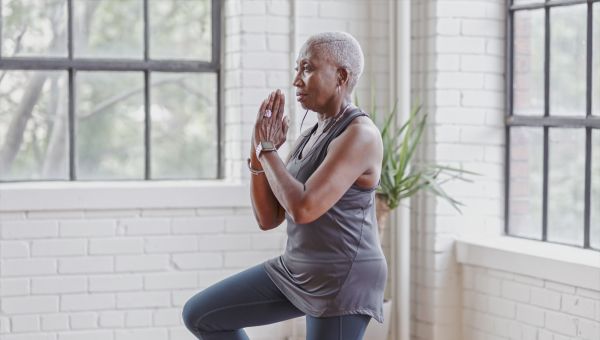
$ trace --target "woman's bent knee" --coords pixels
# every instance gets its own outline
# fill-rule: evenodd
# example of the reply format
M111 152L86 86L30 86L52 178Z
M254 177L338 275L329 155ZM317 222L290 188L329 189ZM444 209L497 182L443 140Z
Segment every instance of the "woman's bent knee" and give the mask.
M191 299L186 302L186 303L183 308L182 313L182 319L184 324L188 330L192 331L196 331L196 319L194 311L194 307L195 307L192 301L192 299Z
M206 296L203 296L207 293L205 291L201 291L189 299L185 304L182 311L182 317L184 324L188 330L192 331L195 335L199 332L203 331L202 320L203 316L207 315L210 311L210 307Z

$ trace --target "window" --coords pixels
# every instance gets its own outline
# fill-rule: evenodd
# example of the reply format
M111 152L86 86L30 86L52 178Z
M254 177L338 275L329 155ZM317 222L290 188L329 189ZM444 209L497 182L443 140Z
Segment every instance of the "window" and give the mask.
M505 232L510 235L600 250L600 47L600 0L511 0L508 5L508 51L506 136L507 140L506 179Z
M0 182L55 180L63 181L102 180L211 179L221 178L221 125L219 101L220 71L220 0L0 0Z

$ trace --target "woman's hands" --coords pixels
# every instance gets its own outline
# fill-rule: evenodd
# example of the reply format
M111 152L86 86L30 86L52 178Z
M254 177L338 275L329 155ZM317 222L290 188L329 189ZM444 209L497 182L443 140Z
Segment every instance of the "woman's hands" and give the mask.
M254 149L261 141L271 141L278 148L285 143L289 126L289 118L283 115L285 104L285 96L279 89L272 92L262 103L258 112L253 133L252 141Z

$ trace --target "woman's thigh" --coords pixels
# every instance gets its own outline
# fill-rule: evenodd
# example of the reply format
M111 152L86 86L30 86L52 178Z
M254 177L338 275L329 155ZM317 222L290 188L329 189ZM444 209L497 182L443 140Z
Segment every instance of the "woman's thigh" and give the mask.
M371 317L366 315L344 315L340 316L320 318L308 316L306 318L306 340L361 340L364 334Z
M188 300L183 309L183 317L186 327L195 333L228 331L249 327L273 323L305 315L291 304L270 279L260 264L229 277L215 284L200 292Z

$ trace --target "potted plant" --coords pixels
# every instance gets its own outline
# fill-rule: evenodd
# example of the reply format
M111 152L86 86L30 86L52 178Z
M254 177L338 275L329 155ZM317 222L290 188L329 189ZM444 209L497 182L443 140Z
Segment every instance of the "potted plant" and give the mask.
M409 198L422 190L427 191L446 200L458 211L462 203L452 198L443 190L442 186L445 182L455 179L470 181L461 175L466 174L476 174L465 170L433 164L414 164L415 151L422 138L428 115L421 112L420 104L412 110L408 118L395 132L391 124L396 114L396 105L388 115L384 117L383 122L379 127L384 147L384 153L381 174L381 182L376 194L376 213L379 226L380 238L383 239L388 216L392 210L396 209L403 199ZM377 123L377 112L372 111L373 121Z
M407 119L397 130L391 126L397 110L396 104L391 112L383 118L383 122L378 124L376 110L372 104L371 115L374 122L378 125L382 138L384 150L380 185L376 192L376 214L379 230L380 239L384 240L384 234L390 212L397 208L403 199L409 198L422 190L428 191L448 201L454 208L460 212L459 208L462 204L448 195L441 186L446 182L455 179L470 181L461 175L475 173L460 169L433 164L415 164L414 160L415 152L421 140L427 121L427 114L421 112L421 106L416 106L410 113ZM365 339L386 339L389 329L391 309L391 301L384 300L384 324L370 323L365 335Z

